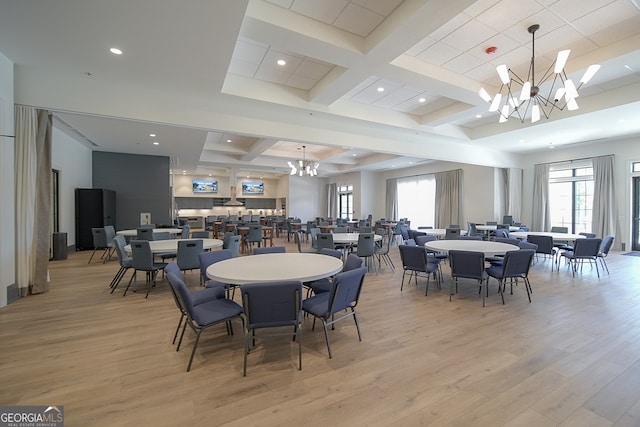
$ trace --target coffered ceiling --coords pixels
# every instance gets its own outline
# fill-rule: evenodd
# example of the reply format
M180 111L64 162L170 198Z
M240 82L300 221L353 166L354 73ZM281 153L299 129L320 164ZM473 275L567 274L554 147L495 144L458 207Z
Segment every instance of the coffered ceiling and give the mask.
M286 161L301 158L304 144L307 158L320 162L322 176L359 170L386 170L434 160L455 160L472 163L506 165L519 159L518 154L559 146L640 134L640 7L637 0L222 0L175 2L168 0L111 0L107 2L88 2L80 0L7 0L0 3L0 51L15 63L16 103L48 108L55 112L56 125L96 150L171 156L175 170L192 174L227 174L232 169L243 175L264 176L288 173ZM535 124L512 120L502 125L477 93L481 86L494 95L501 85L495 67L504 63L526 77L533 45L527 27L539 23L535 44L536 69L541 75L552 63L559 50L572 49L566 68L569 78L577 82L590 64L599 63L603 67L580 92L578 111L559 111ZM119 57L108 52L111 46L125 51Z

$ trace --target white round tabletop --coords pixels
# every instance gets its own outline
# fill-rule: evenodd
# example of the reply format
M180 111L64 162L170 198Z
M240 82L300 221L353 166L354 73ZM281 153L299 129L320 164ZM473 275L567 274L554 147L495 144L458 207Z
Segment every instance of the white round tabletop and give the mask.
M497 225L476 225L476 229L479 231L496 231L497 229ZM521 230L520 229L520 227L516 226L509 226L509 232Z
M153 233L167 232L171 234L180 234L182 231L182 229L176 228L154 228ZM127 229L125 230L121 230L116 232L117 235L120 235L128 237L136 237L137 235L137 229Z
M159 240L149 241L150 248L152 253L166 253L177 252L178 246L178 242L188 240L186 239L168 239L166 240ZM218 239L187 239L190 240L203 240L203 249L210 249L216 247L220 247L223 245L223 241ZM130 245L125 245L125 251L129 253L131 252Z
M358 244L358 239L359 233L333 233L333 242L341 244ZM374 237L374 241L378 241L382 240L382 236L375 234Z
M420 232L424 232L427 236L428 235L439 237L444 237L446 234L446 229L442 229L438 228L440 229L421 229L417 230ZM467 230L461 229L460 230L460 235L464 235L463 236L467 234Z
M519 250L519 247L511 244L490 241L474 240L457 240L437 240L426 242L424 246L428 249L435 251L446 253L451 250L460 250L482 252L487 256L503 255L508 251Z
M206 270L207 276L211 279L225 283L239 285L256 282L272 282L292 280L299 280L303 282L307 282L331 276L341 271L343 267L342 260L328 255L304 253L272 253L266 254L245 256L229 259L212 264Z
M521 232L515 232L509 233L510 237L513 237L522 239L526 239L528 235L545 236L551 236L554 241L574 241L577 239L585 238L585 235L567 233L549 232L538 232L525 231Z

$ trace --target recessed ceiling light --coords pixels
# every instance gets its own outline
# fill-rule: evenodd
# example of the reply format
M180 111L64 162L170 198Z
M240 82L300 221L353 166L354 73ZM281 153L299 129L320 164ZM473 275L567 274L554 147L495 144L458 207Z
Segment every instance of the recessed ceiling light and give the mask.
M120 49L114 47L109 49L110 52L115 55L122 55L123 53L124 52Z
M226 141L227 143L231 143L233 141L231 139L227 139Z
M420 103L424 103L426 102L426 98L419 98L418 102Z
M154 140L153 145L157 145L155 146L159 145L159 142L155 141Z
M631 67L629 65L625 65L623 66L629 70L629 71L633 71Z
M149 136L152 137L156 137L156 134L154 133L150 133Z
M182 173L185 174L186 174L186 170L183 170Z
M286 65L286 61L283 59L279 59L278 61L277 59L277 63L279 66L283 66Z
M213 176L211 175L213 174L208 174L209 177Z
M383 92L385 90L384 87L378 87L377 90L379 92Z
M475 118L482 118L482 114L476 114Z
M357 156L357 154L355 153L353 153L352 156Z

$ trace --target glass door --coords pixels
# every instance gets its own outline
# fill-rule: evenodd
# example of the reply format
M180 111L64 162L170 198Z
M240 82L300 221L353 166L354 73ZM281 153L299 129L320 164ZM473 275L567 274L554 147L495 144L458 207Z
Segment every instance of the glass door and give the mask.
M636 176L632 178L632 186L633 190L632 197L632 251L640 251L640 176Z

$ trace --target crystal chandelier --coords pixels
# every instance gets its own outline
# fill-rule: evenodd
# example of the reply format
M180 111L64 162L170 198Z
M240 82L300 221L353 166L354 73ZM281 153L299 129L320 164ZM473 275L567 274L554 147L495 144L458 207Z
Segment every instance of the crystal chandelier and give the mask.
M489 112L499 111L499 122L504 123L512 116L517 117L523 124L530 113L531 124L541 119L541 113L547 120L554 109L562 111L566 108L571 111L579 109L576 99L579 95L578 90L591 79L600 68L597 64L589 66L580 81L578 86L570 79L568 79L564 68L570 53L569 49L558 52L556 59L538 81L535 80L535 32L541 27L537 24L529 26L528 31L532 36L532 53L530 65L526 80L521 78L512 70L505 65L495 67L502 84L498 93L492 98L484 88L479 89L479 96L490 105ZM541 86L548 82L548 91L541 93Z
M319 163L311 160L306 160L306 146L303 145L303 158L295 163L293 163L290 161L287 162L291 170L289 175L294 175L298 174L300 177L305 176L318 176L317 168L319 167Z

